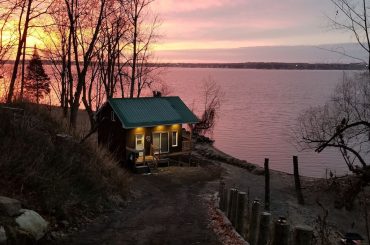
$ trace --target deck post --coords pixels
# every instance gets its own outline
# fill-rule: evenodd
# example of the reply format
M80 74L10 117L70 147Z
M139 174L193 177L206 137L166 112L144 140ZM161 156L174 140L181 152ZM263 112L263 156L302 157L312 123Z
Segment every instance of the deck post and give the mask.
M145 151L145 147L144 146L143 155L143 164L145 164L145 155L146 155Z
M190 128L190 142L189 143L190 151L192 151L192 143L193 131L191 126Z

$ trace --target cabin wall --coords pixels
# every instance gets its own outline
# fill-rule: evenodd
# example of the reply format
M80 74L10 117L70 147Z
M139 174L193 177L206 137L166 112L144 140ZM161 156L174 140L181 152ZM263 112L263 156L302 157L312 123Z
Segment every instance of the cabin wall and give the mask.
M121 161L125 159L126 151L126 144L125 137L126 133L122 126L122 125L118 118L114 115L112 119L112 109L109 105L102 109L102 110L98 115L97 121L102 123L101 124L98 129L98 141L99 145L103 145L111 152L112 152L118 161Z
M159 126L147 128L140 128L130 129L126 130L126 138L127 146L131 148L135 148L135 139L136 139L135 135L138 134L144 134L145 142L145 149L146 155L152 154L150 147L151 144L153 144L153 133L158 132L168 132L169 134L169 153L180 152L182 151L182 125L180 124L173 124L175 125L163 126ZM178 142L177 146L172 146L172 132L177 130L178 134Z

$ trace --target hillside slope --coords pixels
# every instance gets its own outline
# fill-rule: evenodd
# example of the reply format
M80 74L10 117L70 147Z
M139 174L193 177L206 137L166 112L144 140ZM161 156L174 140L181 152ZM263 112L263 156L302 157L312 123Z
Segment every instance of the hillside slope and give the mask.
M81 144L70 137L65 138L57 137L57 134L63 133L61 126L53 119L45 108L39 108L34 105L24 104L19 106L24 110L12 110L0 105L0 195L6 196L20 200L25 208L33 209L41 214L50 222L53 229L67 228L65 224L69 224L68 227L77 227L82 223L89 220L100 212L121 205L128 192L129 176L104 150L85 144Z

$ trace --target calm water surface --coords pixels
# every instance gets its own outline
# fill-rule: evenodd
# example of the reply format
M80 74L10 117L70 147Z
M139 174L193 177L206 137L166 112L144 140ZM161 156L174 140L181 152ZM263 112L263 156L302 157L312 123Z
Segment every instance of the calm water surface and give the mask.
M222 105L214 132L212 136L215 140L215 146L225 152L236 157L262 166L265 158L270 158L270 168L287 172L292 172L292 155L298 155L300 164L300 174L308 176L325 177L325 169L329 169L338 174L347 173L346 165L337 150L327 150L319 154L312 151L298 151L292 138L292 130L300 113L311 106L322 105L328 98L337 84L342 79L343 71L309 71L275 70L219 69L188 68L167 68L162 78L168 85L172 95L179 95L188 106L199 112L199 106L202 102L202 81L210 78L220 85L225 93L225 99ZM51 101L57 101L54 93ZM4 89L0 85L0 92Z
M338 174L347 173L346 165L337 150L327 150L319 154L312 151L298 151L292 139L292 130L300 113L309 107L323 104L332 93L335 87L342 78L344 71L304 71L282 70L245 70L233 69L169 68L163 79L170 86L171 94L178 95L185 101L187 105L196 109L194 105L201 103L202 81L210 77L221 86L225 93L225 97L213 135L216 147L229 154L263 166L264 158L270 158L270 168L287 172L292 172L292 155L299 155L300 173L307 176L325 177L325 169L329 169Z

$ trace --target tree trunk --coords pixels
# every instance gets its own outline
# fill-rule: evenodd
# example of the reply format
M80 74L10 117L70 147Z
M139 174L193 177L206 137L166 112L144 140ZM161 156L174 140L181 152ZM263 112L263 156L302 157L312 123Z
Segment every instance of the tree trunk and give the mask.
M23 46L22 59L22 72L21 83L20 100L23 101L24 86L25 72L25 60L26 46L27 44L26 39Z
M130 94L130 98L133 98L135 85L136 75L137 56L137 22L138 20L136 12L137 12L137 7L135 4L135 9L134 26L133 45L133 53L132 66L131 79Z
M21 56L23 45L25 45L25 43L27 38L27 34L29 25L31 8L32 2L34 0L29 0L28 3L26 14L26 19L25 21L23 33L20 39L19 39L17 51L12 74L11 81L10 80L9 90L6 103L11 103L14 95L14 90L16 78L17 78L18 68Z

